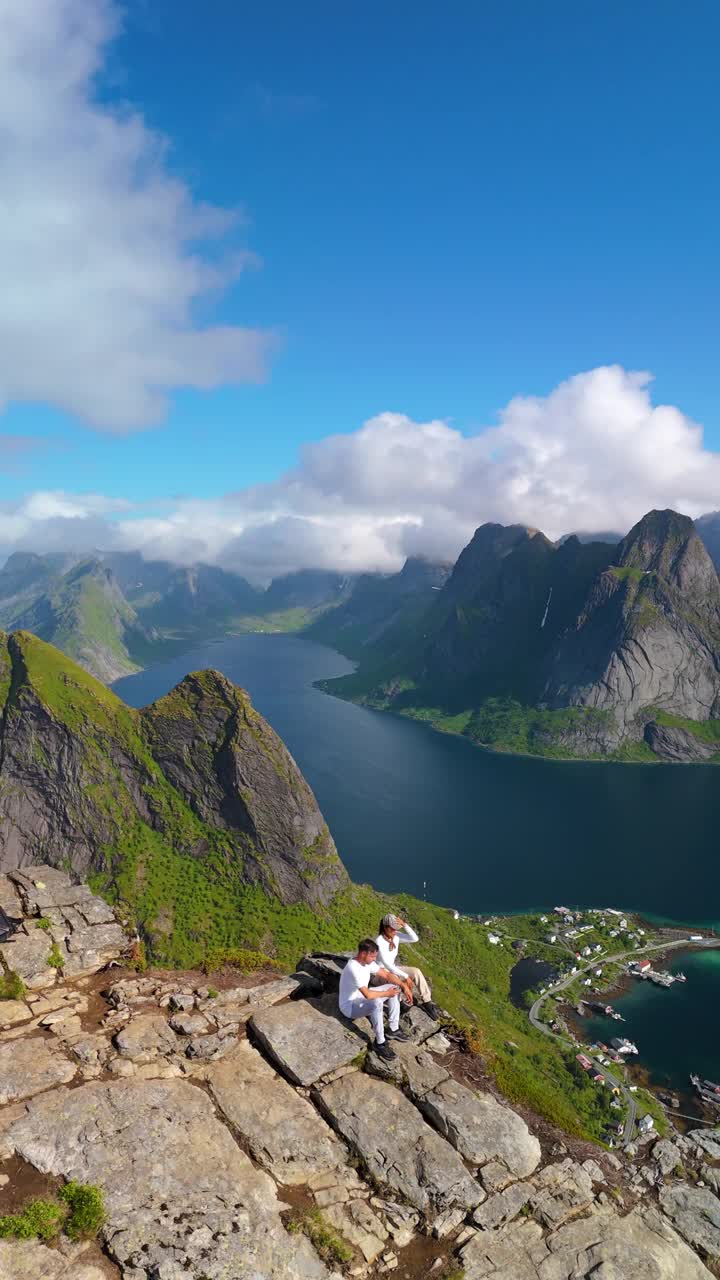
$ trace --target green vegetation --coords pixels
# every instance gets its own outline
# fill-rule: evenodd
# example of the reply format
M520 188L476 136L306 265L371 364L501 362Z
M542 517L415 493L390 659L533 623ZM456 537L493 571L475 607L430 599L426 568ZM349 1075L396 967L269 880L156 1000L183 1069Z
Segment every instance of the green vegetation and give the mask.
M40 917L35 923L35 927L46 932L50 930L51 926L51 921L46 917Z
M53 1239L58 1235L64 1220L66 1212L62 1204L37 1198L28 1202L20 1212L0 1217L0 1238L37 1239L47 1242Z
M60 1189L59 1194L61 1200L67 1208L68 1214L64 1224L64 1230L70 1239L75 1240L93 1238L98 1234L105 1221L105 1212L102 1193L98 1187L90 1185L84 1185L74 1181L70 1181Z
M331 1265L340 1265L348 1263L353 1260L353 1251L322 1216L319 1210L313 1209L292 1216L287 1223L287 1230L293 1233L303 1233L308 1237L322 1260Z
M59 970L63 969L64 961L63 956L57 943L53 942L48 958L47 962L49 966Z
M639 583L644 578L651 576L641 569L631 566L611 566L608 571L617 579L622 582L630 580L632 582Z
M16 972L12 970L7 970L0 975L0 1000L23 1000L26 994L26 989L22 980Z
M659 724L664 726L681 728L691 733L701 741L717 745L720 752L720 719L710 719L702 722L681 717L657 708L648 708L645 714L648 719L653 719Z
M609 716L608 712L579 707L551 710L525 706L511 698L488 698L473 715L467 730L468 736L478 744L502 751L566 758L577 756L578 748L572 739L578 734L585 741L592 738L593 731L602 729L606 724Z
M71 1181L59 1189L59 1201L34 1198L27 1203L20 1212L0 1217L0 1238L37 1239L46 1242L54 1240L62 1230L71 1240L89 1239L97 1235L105 1220L105 1214L102 1194L99 1188Z

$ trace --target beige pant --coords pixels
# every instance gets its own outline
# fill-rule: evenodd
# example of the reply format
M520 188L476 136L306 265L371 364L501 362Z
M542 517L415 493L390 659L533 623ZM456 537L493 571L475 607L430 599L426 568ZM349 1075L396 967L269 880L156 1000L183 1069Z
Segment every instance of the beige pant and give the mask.
M426 1003L431 1000L431 989L422 971L418 968L401 963L399 966L412 980L414 990L414 994L420 1004Z

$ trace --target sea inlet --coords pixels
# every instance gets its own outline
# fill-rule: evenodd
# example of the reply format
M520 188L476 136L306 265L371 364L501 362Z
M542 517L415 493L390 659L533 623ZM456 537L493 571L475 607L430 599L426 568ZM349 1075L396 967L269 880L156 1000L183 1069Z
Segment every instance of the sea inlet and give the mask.
M344 702L315 689L314 681L348 673L354 666L335 651L295 636L254 634L222 639L116 682L115 690L130 706L142 706L167 692L189 671L213 666L248 690L257 708L282 736L314 790L351 877L388 892L403 891L470 913L537 911L561 903L568 906L609 905L683 923L720 925L720 865L716 843L720 822L720 767L705 765L630 765L548 761L485 753L462 739L436 733L427 726ZM623 1029L640 1047L640 1062L665 1082L679 1088L691 1069L716 1080L720 1075L720 1020L715 1016L720 990L720 952L673 956L689 980L665 990L640 982L617 1002L628 1023Z

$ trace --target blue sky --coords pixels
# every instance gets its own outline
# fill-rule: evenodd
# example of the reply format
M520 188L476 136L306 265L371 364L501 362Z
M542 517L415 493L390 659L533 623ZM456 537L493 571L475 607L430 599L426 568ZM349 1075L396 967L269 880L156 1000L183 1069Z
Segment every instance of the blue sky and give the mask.
M0 478L6 500L40 488L103 493L160 513L179 496L206 499L274 480L295 463L299 446L338 433L355 433L366 420L390 410L419 423L440 418L467 437L489 425L514 396L545 396L572 375L606 365L653 371L652 402L672 404L705 428L705 445L720 450L720 395L716 374L720 181L716 60L720 11L715 3L552 1L364 4L210 1L202 9L192 0L128 0L122 32L104 42L95 90L104 109L141 112L146 127L168 140L159 166L186 186L196 201L244 211L245 221L203 251L210 263L239 248L259 257L231 286L192 298L195 322L274 331L265 382L183 390L172 386L160 426L104 431L78 419L69 392L23 403L10 394L2 425L9 434L43 439L37 451L19 452ZM92 0L63 0L85 20L112 7Z

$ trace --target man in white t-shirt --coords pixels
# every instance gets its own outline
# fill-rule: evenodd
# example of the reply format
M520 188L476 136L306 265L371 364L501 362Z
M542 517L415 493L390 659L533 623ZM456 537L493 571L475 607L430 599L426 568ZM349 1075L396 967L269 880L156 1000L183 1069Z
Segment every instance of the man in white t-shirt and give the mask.
M404 964L398 965L399 944L404 942L411 944L419 942L418 935L404 918L391 913L384 916L380 922L379 933L376 939L380 962L388 972L399 978L406 997L408 989L428 1015L437 1021L442 1016L442 1011L432 1000L431 989L421 969Z
M348 961L341 974L339 992L339 1007L344 1016L352 1020L366 1017L371 1021L375 1034L375 1050L382 1058L391 1059L395 1057L394 1052L386 1042L383 1015L384 1004L388 1002L389 1022L388 1039L408 1040L407 1034L399 1029L400 1011L399 991L405 984L396 976L377 963L378 947L372 939L367 938L360 941L356 956ZM390 985L378 987L370 985L373 977Z

